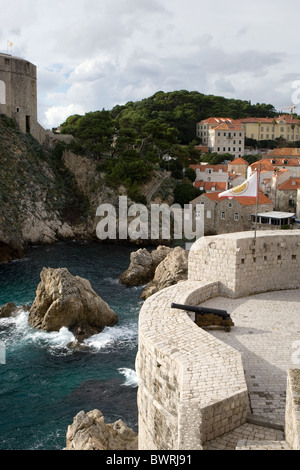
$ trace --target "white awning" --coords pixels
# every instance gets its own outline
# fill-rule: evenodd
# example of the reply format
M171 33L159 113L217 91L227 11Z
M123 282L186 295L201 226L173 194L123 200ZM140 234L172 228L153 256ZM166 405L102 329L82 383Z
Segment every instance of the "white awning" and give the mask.
M283 219L295 216L295 213L288 212L272 211L268 211L270 212L258 213L257 216L260 217L264 217L276 219ZM254 213L253 215L255 215Z

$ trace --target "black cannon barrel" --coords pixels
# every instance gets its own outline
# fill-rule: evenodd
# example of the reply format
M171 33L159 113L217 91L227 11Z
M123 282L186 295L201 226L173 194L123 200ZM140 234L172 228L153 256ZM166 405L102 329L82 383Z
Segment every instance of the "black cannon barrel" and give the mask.
M220 316L224 318L225 319L229 319L230 315L226 312L228 311L216 309L199 306L193 306L171 303L171 308L180 309L193 312L200 314L212 314Z

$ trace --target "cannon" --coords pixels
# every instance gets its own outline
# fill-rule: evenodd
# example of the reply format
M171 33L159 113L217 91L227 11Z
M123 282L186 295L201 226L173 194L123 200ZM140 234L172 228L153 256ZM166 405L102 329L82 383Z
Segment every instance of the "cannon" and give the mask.
M235 326L230 316L227 312L228 311L199 306L195 306L185 305L175 303L171 303L171 308L184 310L195 313L195 322L199 327L208 326L220 326L225 328L225 331L231 331L231 326Z

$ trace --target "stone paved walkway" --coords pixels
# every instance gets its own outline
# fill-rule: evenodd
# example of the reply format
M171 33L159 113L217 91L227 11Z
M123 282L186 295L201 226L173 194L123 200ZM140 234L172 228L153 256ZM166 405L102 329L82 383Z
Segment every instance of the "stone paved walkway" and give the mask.
M240 299L214 298L201 305L226 310L230 315L235 325L229 333L220 328L209 328L210 333L241 352L249 394L250 404L249 413L260 418L268 425L275 423L284 426L287 372L288 368L300 368L300 340L300 290L279 291L260 294ZM247 423L243 427L226 438L220 438L209 444L207 448L218 446L229 448L239 440L245 440L244 434L249 434L248 439L256 440L257 435L262 440L266 434L269 441L279 441L284 439L283 432Z

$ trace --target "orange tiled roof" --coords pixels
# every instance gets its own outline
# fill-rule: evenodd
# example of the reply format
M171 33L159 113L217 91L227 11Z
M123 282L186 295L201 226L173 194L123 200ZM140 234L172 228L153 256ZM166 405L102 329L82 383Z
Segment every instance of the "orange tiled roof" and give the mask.
M226 172L228 171L228 166L219 164L218 165L206 164L200 165L192 164L188 166L193 169L194 169L195 172L198 168L200 171L201 172L205 172L206 169L213 169L215 173L216 172L219 172L219 170Z
M292 157L299 156L300 158L300 148L281 148L279 149L274 149L267 153L268 156L277 157Z
M293 190L300 189L300 178L291 178L277 187L280 190Z
M248 162L243 159L244 158L238 157L240 158L237 158L229 163L229 165L247 165L247 166L249 165Z
M255 197L249 197L239 196L241 197L236 197L230 198L237 200L241 205L245 206L256 205L256 201L257 202ZM205 196L209 198L210 200L215 201L219 201L219 202L229 198L223 197L218 198L218 193L214 192L210 193L205 193ZM261 204L273 204L271 200L266 196L262 193L260 193L259 196L258 203Z
M237 122L235 120L230 118L216 117L211 117L209 118L208 118L199 122L198 124L216 124L216 125L228 122L229 123L233 123Z
M221 130L230 130L243 131L243 126L242 128L241 124L232 122L233 123L223 123L219 125L213 129L214 131Z
M202 188L206 191L211 191L213 187L214 189L215 187L215 191L219 192L221 191L225 191L227 186L226 182L211 182L197 181L194 183L194 187L198 188Z
M274 169L269 159L262 159L250 165L252 171L258 171L259 169L259 164L260 166L261 171L264 170L269 171L273 171Z
M257 123L268 124L281 123L279 122L283 120L288 124L299 124L299 120L294 118L289 115L281 115L283 116L278 116L274 118L260 118L254 117L242 118L238 120L242 123Z

